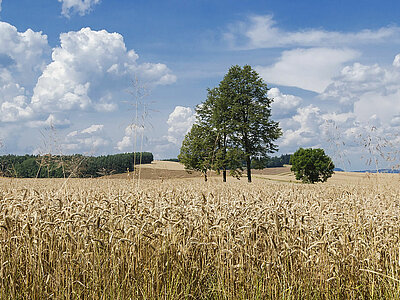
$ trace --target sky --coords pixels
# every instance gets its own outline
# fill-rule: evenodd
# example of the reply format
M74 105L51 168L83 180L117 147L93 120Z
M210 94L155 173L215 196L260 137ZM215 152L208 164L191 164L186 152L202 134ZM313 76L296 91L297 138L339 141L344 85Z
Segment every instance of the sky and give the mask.
M280 148L277 155L294 152L300 147L322 147L339 168L350 170L396 167L399 162L400 96L400 7L399 1L341 0L270 1L266 0L117 0L0 0L0 154L74 154L99 155L137 151L151 151L157 159L177 157L182 140L195 121L194 108L207 98L207 88L216 87L232 65L251 65L260 75L270 88L268 95L274 100L271 106L272 119L280 123L284 135L276 142Z

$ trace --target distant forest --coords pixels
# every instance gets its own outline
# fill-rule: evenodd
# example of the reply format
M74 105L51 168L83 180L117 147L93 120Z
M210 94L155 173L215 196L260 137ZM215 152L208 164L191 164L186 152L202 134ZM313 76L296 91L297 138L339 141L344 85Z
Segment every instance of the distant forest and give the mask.
M289 164L291 155L289 154L284 154L284 155L272 157L260 158L256 158L256 157L252 159L251 165L253 169L261 169L273 167L282 167Z
M96 177L117 173L122 173L134 170L134 159L136 164L147 164L153 162L153 154L148 152L135 153L135 157L130 153L93 157L95 156L86 156L78 154L74 155L26 155L22 156L12 155L6 155L0 156L0 175L6 177L31 178L53 178L76 177L81 177L85 178Z

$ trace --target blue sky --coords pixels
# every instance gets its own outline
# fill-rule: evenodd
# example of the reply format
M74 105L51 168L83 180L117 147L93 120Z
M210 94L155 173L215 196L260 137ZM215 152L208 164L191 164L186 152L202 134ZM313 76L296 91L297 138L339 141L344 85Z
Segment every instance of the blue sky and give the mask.
M230 66L248 64L255 68L271 88L269 94L274 100L272 107L273 118L280 122L284 135L278 142L280 153L293 153L298 147L322 147L332 156L337 166L350 170L394 166L400 161L398 153L400 121L400 5L397 1L274 1L218 0L181 1L76 0L0 0L0 136L2 153L82 153L94 155L142 150L151 151L158 158L176 157L182 140L194 120L194 107L206 98L206 89L217 86ZM136 101L146 104L139 107L136 121Z

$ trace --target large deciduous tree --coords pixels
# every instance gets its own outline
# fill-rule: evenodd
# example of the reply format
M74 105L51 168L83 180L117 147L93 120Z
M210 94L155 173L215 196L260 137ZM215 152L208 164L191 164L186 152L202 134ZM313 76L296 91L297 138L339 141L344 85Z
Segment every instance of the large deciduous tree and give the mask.
M213 149L213 154L211 164L212 169L222 173L223 181L226 182L227 174L227 170L229 170L231 175L238 177L241 173L242 169L241 162L242 158L241 153L237 148L233 147L231 136L232 136L231 115L231 106L228 99L221 98L219 88L215 88L211 89L208 89L208 95L206 101L196 107L197 123L207 130L209 147Z
M280 137L282 133L278 122L271 120L271 111L270 106L273 100L267 97L268 90L267 85L258 74L257 72L247 65L242 68L236 65L230 68L219 86L219 96L224 102L229 103L231 137L233 144L237 146L244 154L246 165L248 181L252 182L251 173L251 161L253 157L264 157L269 153L275 152L278 148L274 141Z
M237 176L241 174L243 162L246 162L248 182L251 182L251 160L255 157L264 157L277 150L277 146L273 142L282 135L278 123L271 120L271 114L270 105L272 100L267 97L268 86L251 67L246 65L242 68L238 66L231 67L218 87L208 90L208 95L206 101L196 107L197 122L193 129L185 138L182 147L180 156L187 159L182 161L187 168L199 170L205 166L195 165L206 158L206 167L223 172L223 181L226 181L226 171L230 171L231 175ZM203 152L206 148L207 155ZM198 163L191 162L192 159ZM199 149L194 152L194 148Z

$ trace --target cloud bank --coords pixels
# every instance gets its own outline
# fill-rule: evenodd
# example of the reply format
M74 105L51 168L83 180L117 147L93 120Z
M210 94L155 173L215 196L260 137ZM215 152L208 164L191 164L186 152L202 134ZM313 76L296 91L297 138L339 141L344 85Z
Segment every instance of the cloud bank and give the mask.
M246 21L230 25L229 29L225 32L224 37L234 48L249 49L267 48L288 47L340 47L352 45L369 44L391 42L395 39L399 42L400 36L400 28L396 26L385 27L375 30L366 29L358 32L346 32L330 31L318 29L304 29L296 31L288 31L278 28L272 15L254 15L249 17Z
M14 131L12 144L18 145L17 137L25 135L24 131L35 130L45 127L61 129L84 124L84 120L89 114L100 113L103 117L119 111L132 96L127 92L132 86L132 78L137 78L151 88L174 83L177 78L165 64L139 61L139 55L132 49L127 49L122 35L102 30L98 31L87 28L60 34L60 45L51 49L45 34L29 29L21 33L13 26L5 22L0 22L0 58L0 115L1 127L10 128L14 126L20 134ZM116 142L106 136L110 133L97 123L79 132L79 137L69 136L64 144L67 150L76 152L91 151L90 145L97 149L102 146L110 148ZM0 128L0 139L12 137ZM22 144L26 146L30 139L26 139ZM98 136L99 131L105 136ZM113 138L117 138L114 133Z
M309 49L297 49L284 51L278 61L273 66L257 66L256 69L261 76L268 82L279 85L289 86L293 86L320 93L324 91L327 86L332 82L333 77L339 73L345 63L354 59L359 56L358 52L350 49L311 48Z
M380 164L387 166L400 146L398 131L400 124L400 68L397 63L399 55L395 55L392 65L387 66L376 64L366 65L359 63L344 66L324 91L316 95L310 105L302 101L289 100L290 96L286 95L282 98L282 93L276 88L270 90L268 94L278 100L272 107L273 116L277 118L284 132L283 136L278 143L282 152L293 152L299 147L322 147L329 150L332 156L344 156L344 152L353 162L362 159L370 162L376 159L380 160ZM278 112L284 106L290 113L286 115ZM348 169L354 168L348 165Z

